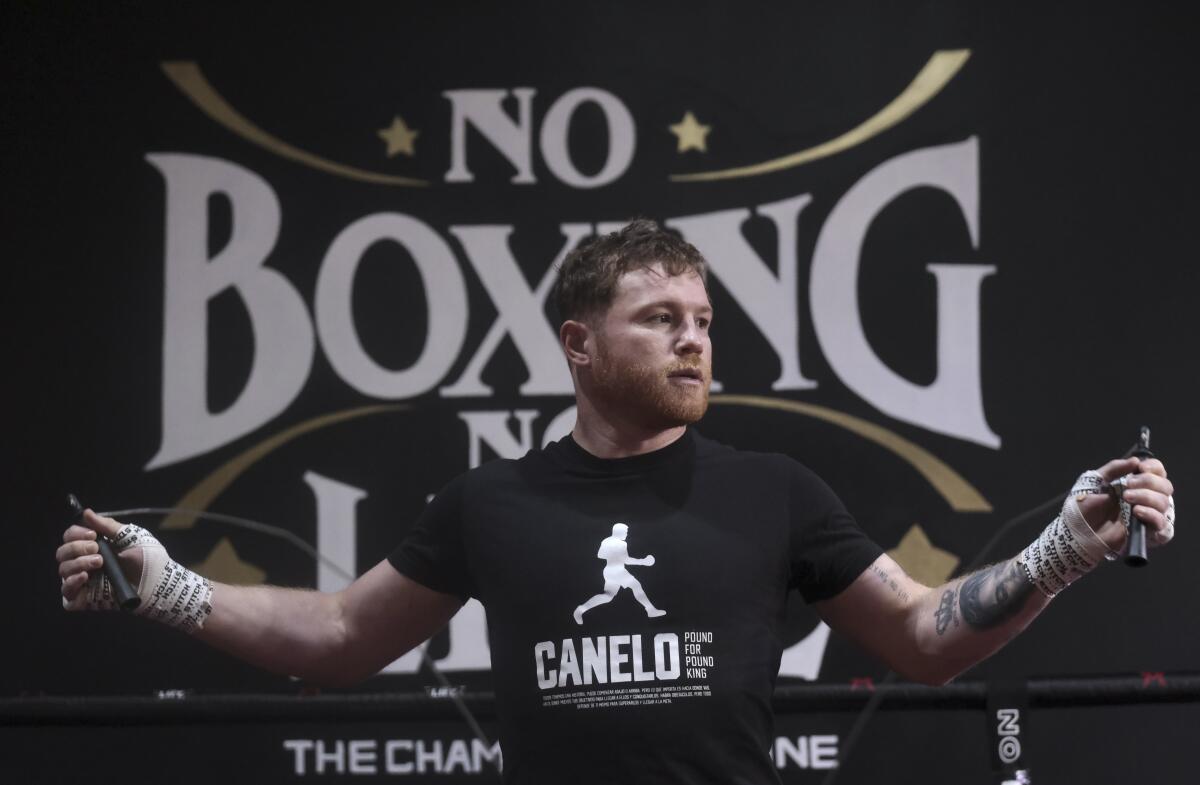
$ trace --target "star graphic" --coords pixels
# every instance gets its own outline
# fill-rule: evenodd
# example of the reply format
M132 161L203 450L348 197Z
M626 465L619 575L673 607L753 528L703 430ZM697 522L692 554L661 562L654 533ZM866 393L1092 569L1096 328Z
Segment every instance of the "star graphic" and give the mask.
M255 585L263 583L266 576L265 571L253 564L241 559L228 538L222 538L210 553L202 562L190 567L195 571L214 580L237 585Z
M887 552L908 574L918 581L927 585L937 585L943 582L951 575L960 561L954 554L934 546L920 526L914 524L906 533L897 546Z
M378 135L387 143L386 153L387 157L393 157L399 153L403 153L410 157L415 154L414 141L419 134L418 130L409 128L398 114L394 118L390 127L377 131Z
M693 149L703 152L707 152L706 138L712 126L700 124L694 114L689 109L680 122L669 126L669 130L678 138L677 152L682 153L688 150Z

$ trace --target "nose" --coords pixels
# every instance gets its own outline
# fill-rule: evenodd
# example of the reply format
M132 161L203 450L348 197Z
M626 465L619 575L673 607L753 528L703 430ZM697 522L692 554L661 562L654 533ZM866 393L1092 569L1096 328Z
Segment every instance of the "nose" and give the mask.
M681 355L692 354L702 354L704 350L706 335L694 319L687 319L683 321L676 345L676 352Z

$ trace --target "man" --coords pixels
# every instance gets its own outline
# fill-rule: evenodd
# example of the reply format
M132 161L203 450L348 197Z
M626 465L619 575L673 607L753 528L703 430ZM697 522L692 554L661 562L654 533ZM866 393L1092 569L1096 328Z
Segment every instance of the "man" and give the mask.
M213 585L172 562L148 533L87 512L83 525L68 528L58 555L67 607L105 607L94 534L112 536L145 601L145 612L264 668L338 685L365 678L440 629L468 597L478 597L487 608L506 782L778 782L777 773L765 754L773 731L769 703L781 653L779 630L788 588L796 588L832 627L853 638L905 677L940 684L993 652L1027 625L1057 592L1121 548L1126 536L1117 491L1147 527L1149 541L1160 545L1173 535L1172 486L1158 460L1117 459L1080 478L1059 517L1021 555L935 589L919 585L862 533L827 485L787 457L739 452L708 441L688 429L706 410L711 373L711 308L704 261L696 249L646 220L585 244L565 259L553 294L561 319L560 340L577 390L578 418L571 436L516 461L494 461L455 479L432 500L404 544L340 593ZM638 570L661 613L649 614L614 585L599 605L594 595L596 541L619 536L622 574L630 552L658 554Z

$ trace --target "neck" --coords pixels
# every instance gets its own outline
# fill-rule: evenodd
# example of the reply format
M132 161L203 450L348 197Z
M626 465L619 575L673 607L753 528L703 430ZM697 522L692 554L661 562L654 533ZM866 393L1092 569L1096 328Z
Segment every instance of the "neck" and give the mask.
M685 425L664 429L650 429L627 423L616 422L611 419L602 417L593 409L580 400L577 419L572 435L577 444L589 453L597 457L607 459L630 457L654 451L667 446L682 437L686 430Z

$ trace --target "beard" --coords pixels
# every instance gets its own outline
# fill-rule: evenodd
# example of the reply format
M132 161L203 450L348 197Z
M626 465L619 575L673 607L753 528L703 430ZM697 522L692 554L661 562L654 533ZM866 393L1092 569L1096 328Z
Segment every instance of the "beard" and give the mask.
M593 376L598 396L609 406L628 415L640 425L654 429L671 428L694 423L700 420L707 410L712 369L696 355L663 366L639 363L623 363L613 358L605 345L601 343ZM683 369L695 369L702 376L700 385L684 384L670 381L669 374Z

